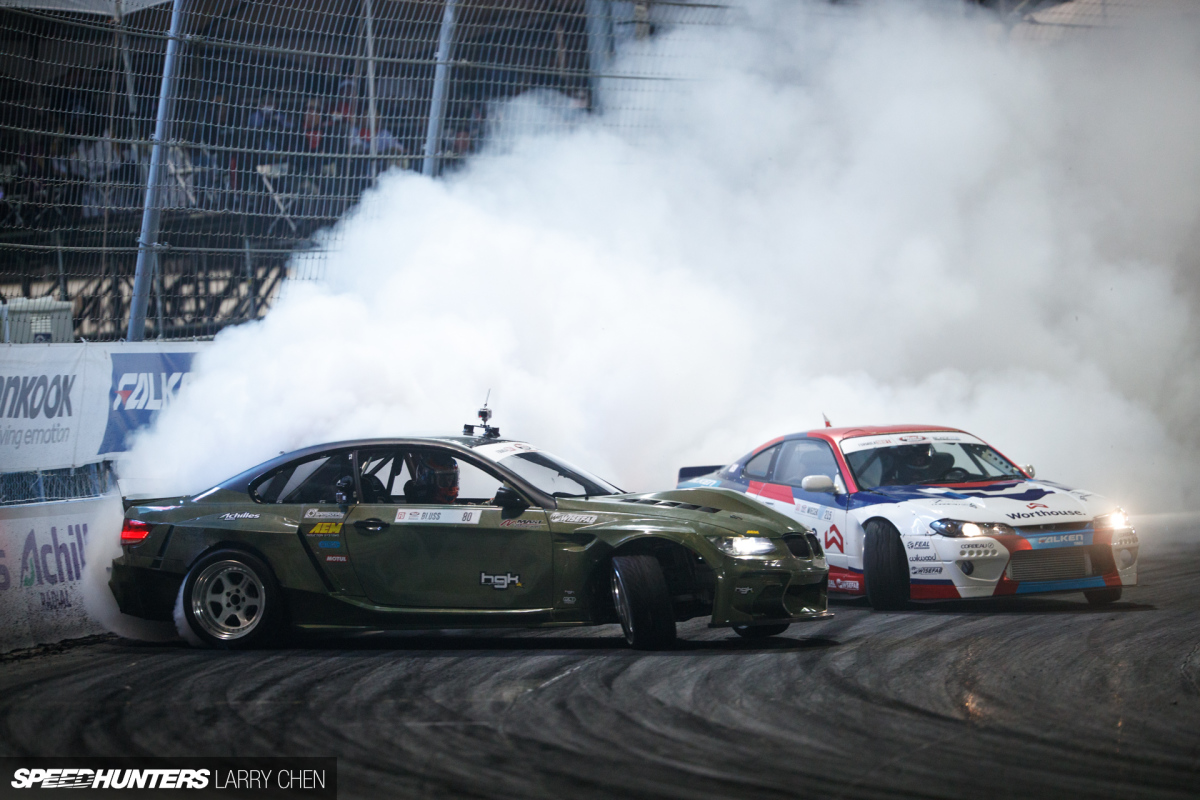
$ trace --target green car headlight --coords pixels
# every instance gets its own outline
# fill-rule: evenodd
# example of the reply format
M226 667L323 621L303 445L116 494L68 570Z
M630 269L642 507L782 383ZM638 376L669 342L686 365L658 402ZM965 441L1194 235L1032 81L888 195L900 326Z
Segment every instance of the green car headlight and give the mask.
M1093 521L1094 528L1099 529L1109 529L1116 530L1125 529L1130 527L1128 516L1121 508L1117 508L1115 511L1102 515L1096 517Z
M761 536L725 536L723 537L709 537L716 547L725 554L736 557L742 557L762 555L774 552L776 548L772 539Z
M930 523L930 528L940 534L950 537L973 537L1011 535L1015 533L1012 527L1003 523L980 523L948 519L942 519Z

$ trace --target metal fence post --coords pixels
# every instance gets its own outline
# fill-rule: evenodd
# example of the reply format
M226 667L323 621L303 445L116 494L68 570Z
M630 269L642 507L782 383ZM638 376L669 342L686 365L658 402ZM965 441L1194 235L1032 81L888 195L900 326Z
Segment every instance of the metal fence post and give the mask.
M422 171L424 175L433 176L437 170L438 160L447 101L450 61L456 25L456 13L458 0L445 0L444 12L439 35L434 82L425 145Z
M183 19L185 0L174 0L168 41L165 56L145 194L142 225L138 243L138 253L127 333L127 341L142 341L145 333L145 320L151 283L158 268L157 254L160 211L159 205L161 168L165 153L171 107L174 99L175 72Z
M368 108L370 139L369 147L370 163L370 175L372 179L378 174L378 151L377 143L378 123L376 91L375 48L373 25L373 13L371 0L363 0L363 8L365 19L365 30L367 61L367 74Z
M615 49L611 0L586 0L585 6L588 58L590 106L594 112L602 109L602 76L609 68Z

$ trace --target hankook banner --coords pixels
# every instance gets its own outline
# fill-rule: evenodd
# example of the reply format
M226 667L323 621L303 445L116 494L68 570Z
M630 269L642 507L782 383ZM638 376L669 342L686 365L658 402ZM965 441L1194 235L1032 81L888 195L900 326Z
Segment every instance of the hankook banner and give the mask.
M0 473L52 469L86 465L125 451L129 433L148 424L168 405L190 378L193 358L206 343L147 343L18 344L0 346Z

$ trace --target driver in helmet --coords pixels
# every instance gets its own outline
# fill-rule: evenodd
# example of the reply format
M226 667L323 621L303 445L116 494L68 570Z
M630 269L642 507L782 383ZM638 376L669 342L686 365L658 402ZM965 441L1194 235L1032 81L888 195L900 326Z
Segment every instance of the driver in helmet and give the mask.
M455 504L459 493L459 469L455 459L445 454L436 453L416 457L416 471L411 487L406 487L410 502L429 504Z
M892 471L894 485L920 484L929 481L935 477L935 461L933 455L933 449L931 444L915 444L896 447Z

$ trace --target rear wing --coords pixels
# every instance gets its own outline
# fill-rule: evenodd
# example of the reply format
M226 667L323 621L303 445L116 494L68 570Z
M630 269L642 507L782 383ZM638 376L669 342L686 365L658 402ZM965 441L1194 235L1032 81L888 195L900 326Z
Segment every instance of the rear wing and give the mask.
M717 465L713 466L696 466L680 468L678 475L678 482L681 483L697 477L713 473L723 469L725 465Z

